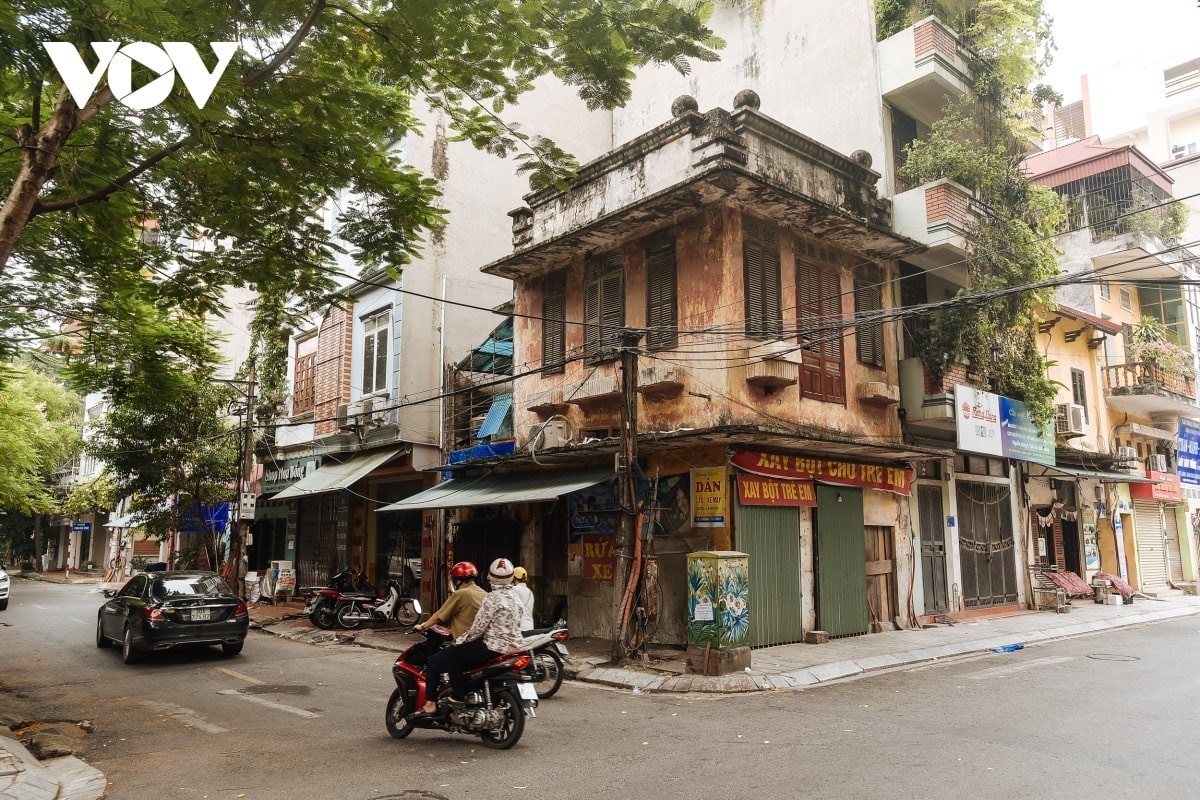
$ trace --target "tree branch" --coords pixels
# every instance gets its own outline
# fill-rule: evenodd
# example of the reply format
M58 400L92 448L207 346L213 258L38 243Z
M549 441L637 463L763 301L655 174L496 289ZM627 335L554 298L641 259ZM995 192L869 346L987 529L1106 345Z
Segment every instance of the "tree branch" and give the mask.
M326 0L316 0L308 16L286 45L276 54L274 58L261 69L242 79L243 86L250 87L262 82L270 77L292 56L312 30L318 18L325 8L327 4Z
M32 219L39 214L77 207L101 200L127 185L159 162L188 145L195 137L187 136L145 160L140 164L123 175L108 182L103 186L89 193L77 197L47 202L37 201L34 206L29 218Z

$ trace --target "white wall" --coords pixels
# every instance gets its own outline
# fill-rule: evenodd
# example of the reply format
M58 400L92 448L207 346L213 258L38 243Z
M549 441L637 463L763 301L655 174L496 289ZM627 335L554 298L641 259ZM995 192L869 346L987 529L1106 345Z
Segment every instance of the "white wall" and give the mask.
M761 96L761 112L845 155L862 148L873 156L873 169L883 172L886 167L881 94L876 63L873 4L867 0L727 0L716 4L709 26L728 43L717 63L693 62L691 73L685 77L669 66L648 67L635 79L632 102L615 113L614 139L618 145L670 119L670 103L681 94L695 96L701 112L717 107L732 110L734 97L741 89L753 89ZM757 18L754 9L759 4L763 13Z

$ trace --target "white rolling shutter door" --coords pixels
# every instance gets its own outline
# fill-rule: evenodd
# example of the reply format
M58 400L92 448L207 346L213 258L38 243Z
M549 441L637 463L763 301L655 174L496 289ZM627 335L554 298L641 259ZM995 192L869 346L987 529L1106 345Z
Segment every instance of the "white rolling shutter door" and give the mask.
M1140 588L1145 589L1166 587L1168 583L1167 574L1167 563L1162 532L1163 526L1159 503L1134 501L1134 507Z

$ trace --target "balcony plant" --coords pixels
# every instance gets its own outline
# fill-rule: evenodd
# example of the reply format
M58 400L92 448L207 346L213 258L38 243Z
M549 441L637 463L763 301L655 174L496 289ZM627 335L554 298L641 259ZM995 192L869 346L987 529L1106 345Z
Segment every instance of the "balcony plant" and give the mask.
M1127 342L1126 353L1129 363L1141 365L1148 368L1143 378L1154 378L1154 371L1166 376L1181 375L1189 379L1195 377L1195 368L1192 353L1169 340L1169 332L1164 323L1153 317L1143 316L1138 324L1134 326Z

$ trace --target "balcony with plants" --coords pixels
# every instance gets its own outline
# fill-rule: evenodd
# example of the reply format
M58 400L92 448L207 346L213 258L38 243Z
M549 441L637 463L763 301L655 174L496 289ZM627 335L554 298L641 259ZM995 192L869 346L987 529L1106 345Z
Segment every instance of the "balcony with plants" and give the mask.
M1195 413L1197 407L1196 374L1193 355L1190 351L1172 341L1169 329L1160 320L1147 316L1134 326L1127 337L1125 351L1126 362L1104 367L1105 394L1110 409L1142 416Z

